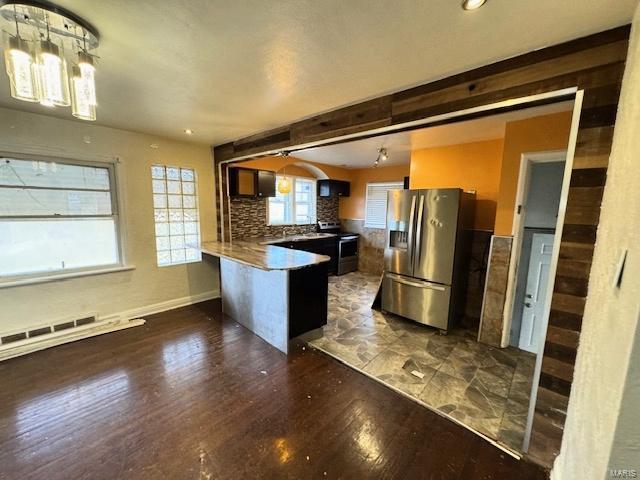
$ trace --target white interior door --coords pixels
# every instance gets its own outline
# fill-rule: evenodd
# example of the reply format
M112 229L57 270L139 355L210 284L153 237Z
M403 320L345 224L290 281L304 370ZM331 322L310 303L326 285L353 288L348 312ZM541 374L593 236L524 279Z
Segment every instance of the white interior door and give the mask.
M549 282L549 272L553 247L554 234L533 234L530 260L527 278L519 343L519 348L534 353L538 353L540 344L542 317L544 315L547 286Z

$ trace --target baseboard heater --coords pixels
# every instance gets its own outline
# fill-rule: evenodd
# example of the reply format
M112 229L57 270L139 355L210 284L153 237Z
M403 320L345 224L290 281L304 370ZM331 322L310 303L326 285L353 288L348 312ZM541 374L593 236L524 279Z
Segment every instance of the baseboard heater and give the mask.
M50 324L33 327L23 331L15 331L0 335L0 361L58 345L98 335L141 325L146 322L142 319L136 318L131 320L125 319L118 315L107 317L100 319L97 315L94 314L75 319L67 319Z

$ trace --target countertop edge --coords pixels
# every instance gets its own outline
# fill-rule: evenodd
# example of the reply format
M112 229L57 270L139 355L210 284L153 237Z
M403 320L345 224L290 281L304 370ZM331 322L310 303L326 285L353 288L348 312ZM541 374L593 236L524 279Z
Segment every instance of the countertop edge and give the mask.
M216 251L216 252L208 250L204 247L200 246L200 251L205 254L237 262L241 264L265 271L282 271L297 270L310 267L331 261L331 257L325 255L313 254L317 257L322 257L322 259L318 261L302 265L298 265L289 267L284 266L277 268L269 267L265 265L259 265L237 257ZM285 247L281 247L274 245L262 245L271 248L275 248L282 249L286 251L291 251Z

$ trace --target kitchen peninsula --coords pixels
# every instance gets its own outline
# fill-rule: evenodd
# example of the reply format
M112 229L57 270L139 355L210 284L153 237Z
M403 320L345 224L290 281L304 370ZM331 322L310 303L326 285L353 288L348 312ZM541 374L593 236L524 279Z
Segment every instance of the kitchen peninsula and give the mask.
M285 241L294 246L296 241L311 238L307 235L275 239L266 238L227 242L206 242L201 245L202 253L220 258L221 291L223 312L283 352L287 354L289 340L327 324L328 272L330 257L272 244Z

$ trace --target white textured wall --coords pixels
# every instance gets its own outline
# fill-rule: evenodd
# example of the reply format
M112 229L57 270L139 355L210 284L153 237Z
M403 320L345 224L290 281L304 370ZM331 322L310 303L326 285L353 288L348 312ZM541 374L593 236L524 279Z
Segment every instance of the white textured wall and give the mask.
M598 234L573 383L561 451L551 475L554 480L599 479L609 478L608 467L640 469L640 457L635 455L635 465L620 465L618 461L630 461L632 457L620 455L624 452L638 452L640 415L640 383L637 377L627 376L633 344L639 342L636 333L640 303L640 138L640 7L635 16L631 43L623 85ZM619 291L611 286L619 256L626 248L628 255L623 282ZM618 419L634 419L632 424L618 425Z
M54 320L91 312L111 314L176 299L219 290L217 265L207 259L200 263L158 268L156 262L153 210L150 173L150 164L158 163L192 167L197 171L202 240L215 240L215 213L213 163L209 147L174 141L147 135L6 109L0 109L0 152L37 152L65 157L121 157L120 179L124 192L123 201L127 235L125 250L128 263L134 264L137 268L132 271L106 274L33 285L0 289L0 333L20 329ZM154 143L159 145L158 149L149 148ZM85 136L89 136L91 143L85 143Z

